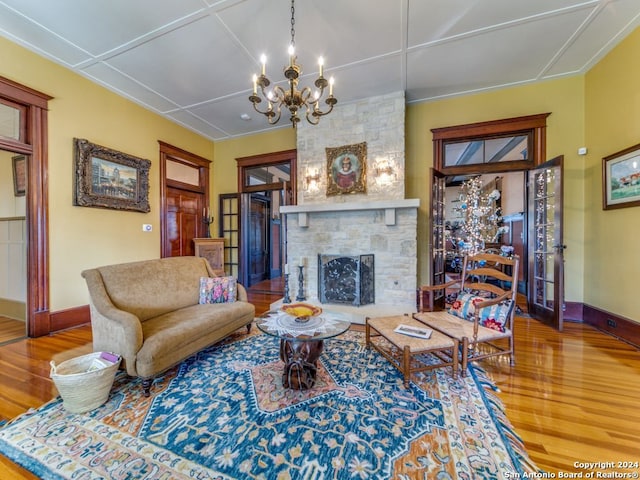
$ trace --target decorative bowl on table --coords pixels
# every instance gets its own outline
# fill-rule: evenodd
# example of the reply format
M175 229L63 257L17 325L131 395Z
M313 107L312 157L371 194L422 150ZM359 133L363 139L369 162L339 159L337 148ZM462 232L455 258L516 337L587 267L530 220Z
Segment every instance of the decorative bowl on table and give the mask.
M308 322L310 318L318 315L322 312L322 308L312 305L305 303L295 303L291 304L287 304L282 306L282 310L289 315L295 317L295 321L299 323L304 323Z

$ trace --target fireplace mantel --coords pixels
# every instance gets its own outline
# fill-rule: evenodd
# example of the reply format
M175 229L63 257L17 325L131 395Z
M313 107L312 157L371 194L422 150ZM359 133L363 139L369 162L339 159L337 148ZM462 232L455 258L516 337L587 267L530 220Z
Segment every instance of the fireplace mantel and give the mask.
M309 214L317 213L336 212L354 211L375 210L383 210L385 213L385 225L396 225L396 210L404 208L415 208L419 207L420 199L400 199L398 200L363 202L328 203L318 204L293 205L280 207L281 214L298 214L298 225L301 227L308 227L309 218Z

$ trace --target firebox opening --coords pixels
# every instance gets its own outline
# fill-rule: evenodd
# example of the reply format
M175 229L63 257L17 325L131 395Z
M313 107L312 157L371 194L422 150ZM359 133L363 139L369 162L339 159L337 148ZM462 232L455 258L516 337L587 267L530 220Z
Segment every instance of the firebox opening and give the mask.
M318 297L321 303L348 304L358 306L375 303L374 260L373 254L351 256L318 254Z

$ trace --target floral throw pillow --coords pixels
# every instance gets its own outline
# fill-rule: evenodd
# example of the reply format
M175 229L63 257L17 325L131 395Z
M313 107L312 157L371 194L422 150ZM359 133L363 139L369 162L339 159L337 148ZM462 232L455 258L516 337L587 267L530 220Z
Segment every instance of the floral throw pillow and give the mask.
M513 308L513 301L510 299L488 307L482 308L479 312L480 325L501 332L505 332L505 326ZM449 313L465 320L472 321L476 311L476 305L488 298L462 292L458 296L449 309Z
M236 301L237 281L234 277L229 276L225 277L201 277L200 282L200 288L199 303L202 304L229 303Z

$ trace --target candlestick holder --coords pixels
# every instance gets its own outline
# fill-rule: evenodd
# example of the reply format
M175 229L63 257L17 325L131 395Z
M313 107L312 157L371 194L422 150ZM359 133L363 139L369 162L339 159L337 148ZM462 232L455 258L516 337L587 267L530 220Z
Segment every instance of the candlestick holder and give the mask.
M211 238L210 230L210 226L214 221L214 217L212 216L210 217L205 217L203 218L203 222L206 226L205 233L205 237L203 238Z
M304 277L303 272L304 266L299 264L298 269L299 267L298 282L298 290L296 298L296 301L303 301L306 299L304 295Z
M285 272L284 277L284 293L283 304L287 304L292 302L291 301L289 290L289 274Z

